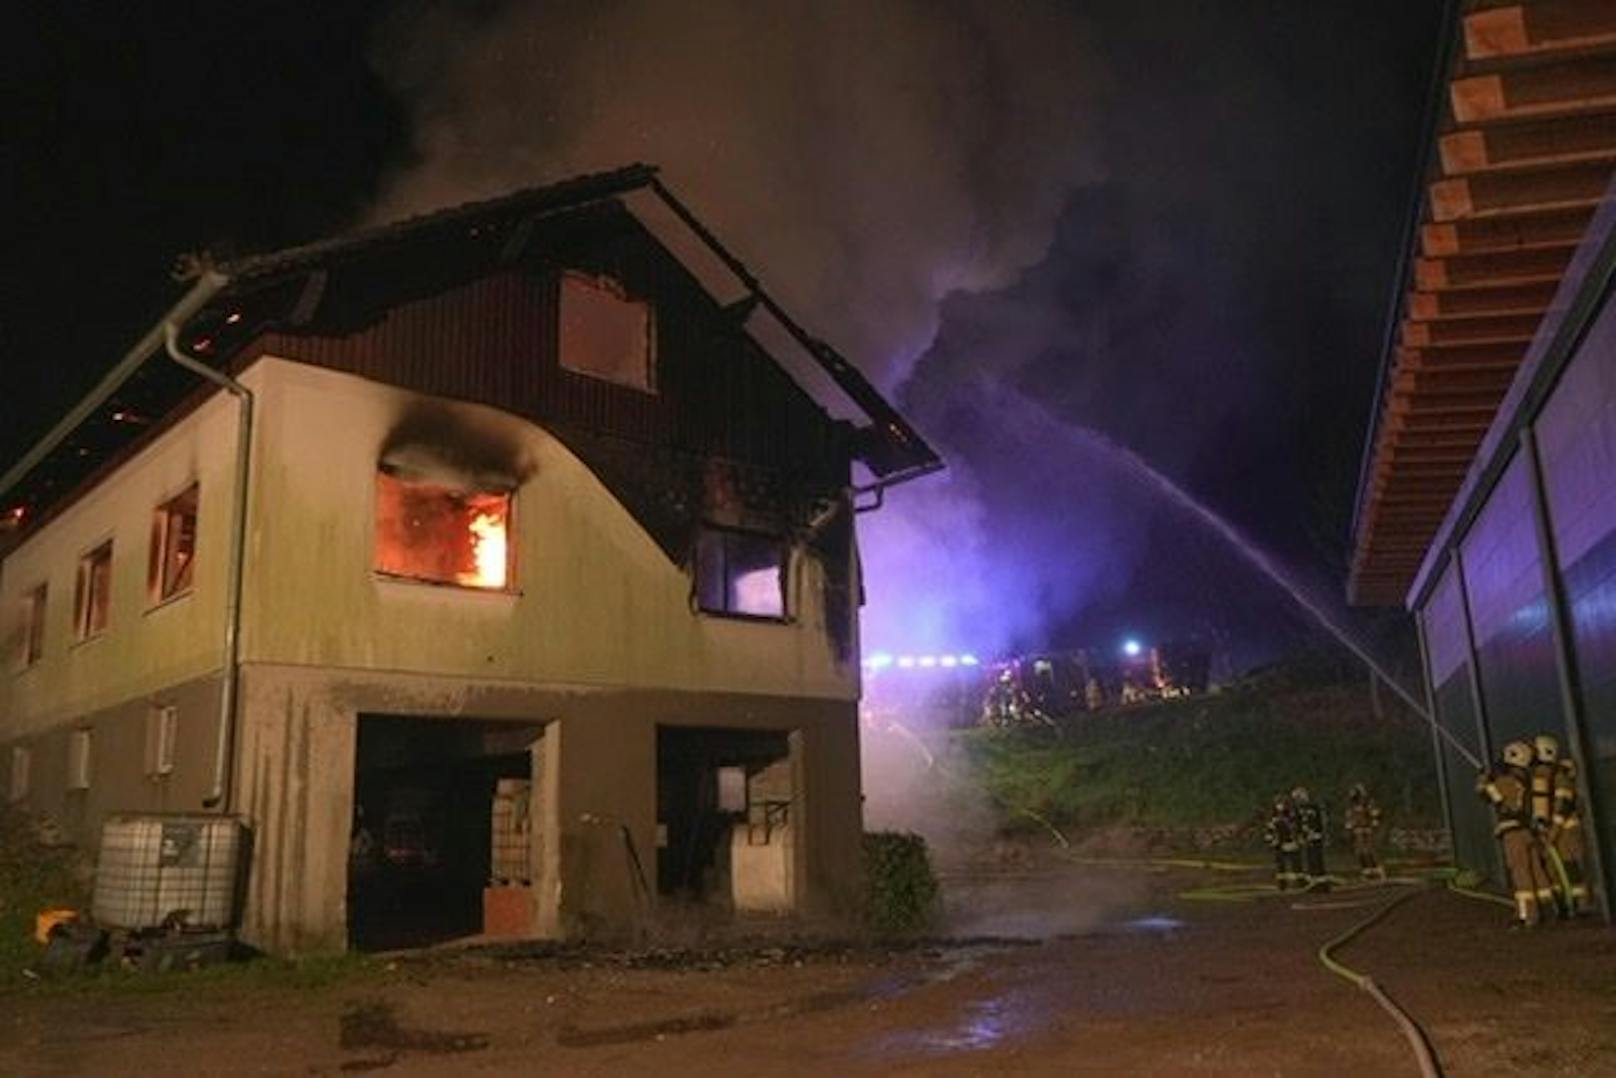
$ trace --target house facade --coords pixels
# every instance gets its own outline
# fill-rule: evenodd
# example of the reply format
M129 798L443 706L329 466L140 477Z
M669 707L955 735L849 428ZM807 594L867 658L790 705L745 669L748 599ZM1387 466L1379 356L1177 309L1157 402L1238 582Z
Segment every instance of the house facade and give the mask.
M840 917L851 909L859 850L856 463L880 485L936 468L936 458L845 361L802 331L645 167L633 167L212 270L88 402L7 475L4 495L20 534L0 568L13 662L0 719L8 798L89 846L111 812L220 812L242 817L252 832L242 935L278 953L395 945L485 932L546 937L644 932L672 915ZM856 419L834 418L753 335L748 323L773 313ZM722 296L647 225L637 200L660 201L729 276Z

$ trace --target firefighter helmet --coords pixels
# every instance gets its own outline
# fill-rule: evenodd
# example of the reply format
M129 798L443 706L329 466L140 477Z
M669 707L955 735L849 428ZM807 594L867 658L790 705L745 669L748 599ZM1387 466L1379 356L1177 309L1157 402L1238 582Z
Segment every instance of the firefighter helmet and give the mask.
M1511 741L1503 747L1502 754L1503 761L1508 765L1514 767L1527 767L1532 763L1534 750L1531 744L1523 740Z
M1361 801L1367 799L1368 796L1367 789L1364 783L1359 782L1352 785L1349 791L1349 799L1353 801Z
M1304 786L1297 786L1292 790L1291 795L1292 800L1299 804L1309 803L1310 797L1309 791Z
M1535 755L1538 761L1551 764L1556 762L1558 758L1558 744L1557 739L1549 735L1539 735L1534 738Z

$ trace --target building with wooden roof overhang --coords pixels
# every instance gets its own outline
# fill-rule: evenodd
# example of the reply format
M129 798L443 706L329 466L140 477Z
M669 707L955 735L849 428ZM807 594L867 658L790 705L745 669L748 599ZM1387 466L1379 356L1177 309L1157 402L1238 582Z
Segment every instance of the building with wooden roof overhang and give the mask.
M1465 3L1457 12L1439 73L1427 168L1391 327L1378 406L1366 449L1355 523L1348 595L1359 604L1406 604L1418 628L1438 773L1456 861L1511 891L1525 919L1542 911L1539 895L1506 881L1490 810L1475 794L1475 775L1518 741L1569 762L1570 826L1544 827L1565 902L1609 915L1616 851L1616 572L1616 4L1605 0L1543 0L1531 4Z
M1470 465L1616 168L1616 4L1603 0L1550 0L1506 4L1475 0L1461 5L1449 39L1424 182L1391 320L1378 405L1366 450L1355 518L1348 592L1355 604L1394 604L1403 602L1428 545Z
M207 877L233 901L177 899L158 843L103 842L96 918L123 929L137 890L147 917L233 915L246 942L276 952L395 947L479 932L505 936L644 935L670 909L820 918L852 913L860 847L858 606L862 590L853 514L878 506L884 488L942 467L935 453L850 362L797 323L647 166L629 166L279 252L209 266L68 415L0 477L8 549L0 550L0 633L13 654L0 679L0 789L5 801L93 852L104 821L186 851L234 849L245 862ZM185 839L246 827L250 843Z

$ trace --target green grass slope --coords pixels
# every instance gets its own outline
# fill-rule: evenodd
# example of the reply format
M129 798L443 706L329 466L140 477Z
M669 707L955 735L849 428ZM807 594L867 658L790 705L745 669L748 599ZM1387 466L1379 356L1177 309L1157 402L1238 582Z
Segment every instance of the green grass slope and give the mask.
M1384 719L1374 717L1365 684L1295 684L1271 677L1244 683L1215 694L1076 717L1055 730L1002 731L983 729L963 733L957 746L974 776L1004 813L1006 827L1039 827L1026 813L1037 813L1073 836L1116 826L1199 828L1252 824L1262 817L1275 794L1303 784L1328 805L1332 830L1338 831L1347 789L1355 782L1366 782L1393 827L1432 828L1442 825L1428 726L1409 711L1387 704Z

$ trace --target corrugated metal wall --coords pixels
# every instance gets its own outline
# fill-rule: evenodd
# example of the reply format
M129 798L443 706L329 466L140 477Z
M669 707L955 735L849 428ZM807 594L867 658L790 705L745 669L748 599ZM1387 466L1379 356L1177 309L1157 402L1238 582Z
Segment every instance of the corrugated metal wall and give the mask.
M1608 301L1539 417L1537 435L1554 538L1572 629L1572 641L1580 684L1585 728L1593 756L1588 774L1608 815L1616 805L1616 305ZM1607 817L1603 833L1607 862L1616 863L1616 823Z
M1607 301L1533 422L1553 550L1543 550L1530 456L1517 450L1467 533L1458 539L1463 571L1451 563L1419 612L1426 637L1438 721L1481 756L1474 692L1468 682L1470 651L1464 625L1467 599L1488 753L1494 757L1506 742L1547 732L1569 749L1575 744L1565 705L1544 559L1551 556L1564 593L1571 629L1570 652L1591 759L1585 762L1601 817L1594 820L1608 861L1616 862L1616 822L1609 817L1616 800L1616 306ZM1469 778L1474 770L1449 749L1445 754L1457 860L1498 878L1499 866L1488 813L1479 811Z
M1517 453L1462 545L1464 578L1468 592L1478 666L1493 751L1510 741L1544 733L1564 737L1554 650L1526 458Z
M1430 660L1436 719L1445 732L1477 756L1485 759L1489 752L1483 743L1472 692L1469 650L1462 595L1459 588L1457 570L1450 567L1433 593L1430 603L1421 614ZM1490 813L1474 791L1475 769L1445 738L1441 739L1442 763L1448 784L1449 814L1452 821L1455 858L1461 864L1492 876L1497 870L1497 852L1492 836Z

